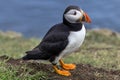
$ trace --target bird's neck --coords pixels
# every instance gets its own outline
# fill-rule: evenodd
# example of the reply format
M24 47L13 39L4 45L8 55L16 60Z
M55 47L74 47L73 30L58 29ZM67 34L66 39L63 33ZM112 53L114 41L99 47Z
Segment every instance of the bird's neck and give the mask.
M68 22L64 17L63 20L63 24L67 25L70 29L72 31L78 31L82 29L82 25L84 24L80 23L72 23Z

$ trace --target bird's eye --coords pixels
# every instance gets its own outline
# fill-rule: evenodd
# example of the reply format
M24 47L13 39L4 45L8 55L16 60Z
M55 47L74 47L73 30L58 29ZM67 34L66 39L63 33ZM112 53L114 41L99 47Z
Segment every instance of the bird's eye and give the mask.
M76 10L73 14L74 15L78 14L77 13Z

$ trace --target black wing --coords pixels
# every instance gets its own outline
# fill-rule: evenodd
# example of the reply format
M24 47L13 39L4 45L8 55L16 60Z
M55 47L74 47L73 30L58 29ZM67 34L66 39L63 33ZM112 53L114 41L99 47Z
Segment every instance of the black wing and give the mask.
M59 25L56 25L50 29L43 39L42 42L35 48L39 48L41 51L46 52L49 54L55 55L59 55L59 54L64 48L65 50L65 46L66 47L68 43L69 29L68 27L62 24L57 24Z

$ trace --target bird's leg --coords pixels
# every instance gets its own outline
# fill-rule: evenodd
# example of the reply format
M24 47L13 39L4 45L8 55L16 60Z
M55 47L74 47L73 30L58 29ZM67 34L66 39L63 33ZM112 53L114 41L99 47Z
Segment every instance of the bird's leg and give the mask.
M59 70L55 64L53 67L56 73L58 73L60 75L66 76L70 76L71 74L69 71L65 70Z
M61 60L59 60L60 63L62 67L63 68L67 70L71 70L76 68L76 65L74 64L66 64Z

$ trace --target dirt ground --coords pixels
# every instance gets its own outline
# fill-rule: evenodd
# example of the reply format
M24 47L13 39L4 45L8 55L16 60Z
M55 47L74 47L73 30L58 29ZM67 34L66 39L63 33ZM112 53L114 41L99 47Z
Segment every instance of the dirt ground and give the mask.
M9 60L7 56L1 56L0 58L0 62L1 61L8 59L6 62L8 65L17 66L22 66L19 70L17 75L19 75L22 71L22 67L24 67L24 65L27 65L26 68L30 68L33 70L28 74L35 74L37 72L42 71L47 73L48 75L48 80L120 80L120 70L115 70L117 71L111 70L106 70L102 68L96 68L88 64L77 64L77 68L74 70L72 70L70 71L72 75L69 77L67 77L61 76L57 74L53 71L52 65L48 64L38 63L36 62L24 61L20 59L18 60L11 58L10 57Z

